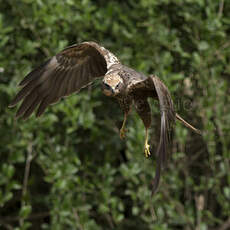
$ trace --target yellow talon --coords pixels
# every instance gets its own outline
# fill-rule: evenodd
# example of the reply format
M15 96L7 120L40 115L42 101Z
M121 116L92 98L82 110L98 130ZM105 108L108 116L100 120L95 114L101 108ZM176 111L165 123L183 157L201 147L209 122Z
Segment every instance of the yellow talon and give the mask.
M120 138L123 139L127 136L126 135L125 132L126 134L126 129L122 128L120 130Z
M146 129L145 143L144 147L145 157L148 158L151 154L150 149L150 145L148 143L148 129Z
M120 130L120 138L123 139L126 137L125 133L126 131L125 126L127 118L127 114L125 113L123 122L122 126Z
M145 153L145 157L148 158L151 154L150 150L150 146L147 142L145 145L144 151Z

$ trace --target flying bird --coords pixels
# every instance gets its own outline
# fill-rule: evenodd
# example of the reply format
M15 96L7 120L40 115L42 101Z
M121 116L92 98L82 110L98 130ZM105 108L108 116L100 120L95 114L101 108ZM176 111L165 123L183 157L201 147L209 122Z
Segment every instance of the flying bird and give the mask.
M180 117L175 111L171 97L168 89L158 77L154 75L146 76L122 64L116 56L105 48L94 42L84 42L79 44L75 44L66 48L62 51L48 60L40 66L28 74L19 84L22 88L15 97L9 107L15 106L18 102L22 101L15 117L21 117L26 120L36 109L36 117L41 116L49 105L57 102L62 98L74 93L79 92L81 88L85 87L98 78L102 78L102 90L105 95L117 99L124 114L124 118L122 126L120 130L120 138L125 138L125 125L133 104L145 127L145 133L144 152L146 157L150 156L150 146L148 143L149 137L148 132L151 125L152 116L150 106L147 99L152 98L159 101L161 116L161 130L159 143L156 155L157 159L157 166L152 190L154 194L158 187L162 167L166 161L167 156L168 136L169 131L176 118L189 128L198 133L199 131Z

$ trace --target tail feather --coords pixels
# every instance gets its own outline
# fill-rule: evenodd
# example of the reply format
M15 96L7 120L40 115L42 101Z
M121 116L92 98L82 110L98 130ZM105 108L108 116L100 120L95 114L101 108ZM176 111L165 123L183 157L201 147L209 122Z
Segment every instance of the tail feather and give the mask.
M202 134L200 130L197 129L184 120L181 116L178 116L180 115L176 113L176 118L186 126L186 127L191 129L192 130L196 133L201 135Z

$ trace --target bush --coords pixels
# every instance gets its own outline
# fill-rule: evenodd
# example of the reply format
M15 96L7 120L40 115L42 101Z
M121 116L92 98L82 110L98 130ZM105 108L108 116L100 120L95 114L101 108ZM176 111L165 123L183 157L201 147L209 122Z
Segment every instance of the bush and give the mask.
M188 229L214 229L229 224L230 208L230 176L229 172L230 144L230 98L229 94L230 76L230 38L230 5L227 1L181 0L100 1L80 0L59 1L29 0L17 1L9 0L0 2L0 137L0 187L0 226L6 229L90 229ZM100 81L95 82L90 88L82 90L80 94L74 95L49 108L41 118L37 119L33 116L26 121L14 120L15 110L6 108L19 88L15 86L28 72L65 47L72 44L90 40L97 41L117 55L122 62L146 74L156 73L169 88L173 96L177 111L187 120L203 131L203 136L198 136L176 123L171 149L173 155L164 171L158 193L151 199L151 185L155 169L155 151L159 137L159 108L153 107L154 119L152 130L152 158L146 160L143 153L144 135L144 127L135 112L129 117L128 126L129 131L125 141L120 141L116 123L122 121L122 114L118 105L112 100L101 94Z

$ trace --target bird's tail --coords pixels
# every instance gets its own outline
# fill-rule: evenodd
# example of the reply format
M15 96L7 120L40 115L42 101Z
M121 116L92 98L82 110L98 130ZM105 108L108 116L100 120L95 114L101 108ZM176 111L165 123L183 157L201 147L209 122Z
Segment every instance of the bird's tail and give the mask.
M176 118L181 122L187 127L194 131L196 133L201 135L202 134L200 130L197 129L184 120L180 115L176 113Z

